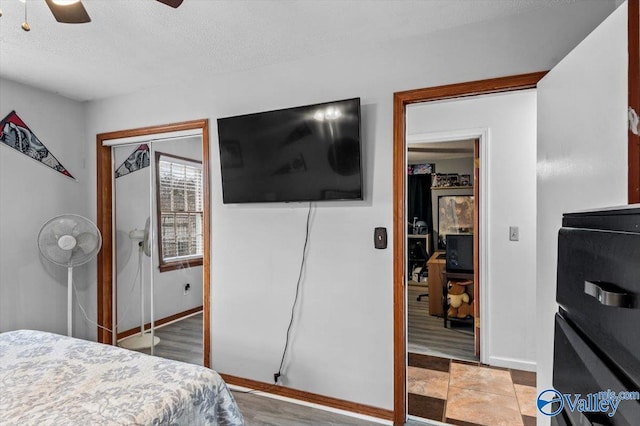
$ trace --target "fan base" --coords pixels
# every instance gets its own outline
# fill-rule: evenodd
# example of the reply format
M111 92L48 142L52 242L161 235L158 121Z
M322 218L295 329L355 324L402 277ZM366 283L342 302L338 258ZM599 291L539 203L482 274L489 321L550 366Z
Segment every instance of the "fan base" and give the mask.
M151 341L151 335L148 333L141 335L137 335L126 338L118 343L118 347L119 346L126 349L135 350L146 348L150 348L152 346ZM154 346L158 345L160 341L160 337L154 336L153 345Z

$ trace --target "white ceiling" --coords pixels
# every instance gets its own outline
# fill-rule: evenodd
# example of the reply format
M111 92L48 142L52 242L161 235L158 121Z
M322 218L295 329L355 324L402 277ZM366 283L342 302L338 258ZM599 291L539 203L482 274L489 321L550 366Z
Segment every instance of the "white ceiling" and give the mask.
M84 5L92 19L89 24L57 24L43 0L27 0L30 32L23 31L20 26L24 19L24 5L18 0L0 0L0 76L58 93L77 100L91 100L129 93L179 80L245 70L356 46L412 36L572 2L573 0L258 0L187 0L176 10L153 0L83 0Z

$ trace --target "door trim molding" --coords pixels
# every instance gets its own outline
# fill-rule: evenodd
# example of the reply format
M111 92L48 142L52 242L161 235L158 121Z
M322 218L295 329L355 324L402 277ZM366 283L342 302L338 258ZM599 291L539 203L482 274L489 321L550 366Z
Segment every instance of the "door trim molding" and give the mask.
M394 262L393 266L394 352L394 425L403 425L407 416L406 375L406 294L404 261L406 253L404 238L407 223L405 210L406 186L406 140L405 136L406 122L406 106L415 103L465 97L486 94L534 88L547 71L533 73L448 85L398 92L394 93L393 142L393 256Z
M204 206L205 212L203 223L204 243L203 268L203 352L204 356L203 363L205 367L210 367L210 253L210 219L211 215L210 202L210 193L209 130L208 119L196 120L103 133L96 135L97 144L96 148L97 156L97 225L102 235L103 241L102 248L97 257L97 304L98 342L113 344L113 333L102 328L113 330L113 307L112 292L114 268L113 255L113 208L112 201L113 191L111 146L103 146L103 141L142 136L152 136L158 134L197 129L201 131L202 141L202 150Z

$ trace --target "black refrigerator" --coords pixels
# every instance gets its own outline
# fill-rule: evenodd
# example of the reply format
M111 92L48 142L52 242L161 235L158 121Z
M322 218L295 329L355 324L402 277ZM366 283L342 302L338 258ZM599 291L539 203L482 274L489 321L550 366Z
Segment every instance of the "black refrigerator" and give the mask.
M553 425L640 425L640 401L636 398L640 389L640 204L621 208L565 214L558 238L558 259L556 300L559 306L555 319L553 379L553 389L538 398L538 407L542 413L551 416ZM551 404L543 405L550 400L556 401Z

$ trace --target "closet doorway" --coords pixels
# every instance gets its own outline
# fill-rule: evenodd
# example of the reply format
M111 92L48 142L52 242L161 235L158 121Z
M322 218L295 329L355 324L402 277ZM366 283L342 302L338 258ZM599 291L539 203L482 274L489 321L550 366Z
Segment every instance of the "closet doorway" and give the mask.
M135 333L147 338L149 344L131 348L160 356L210 366L210 235L209 148L208 120L186 122L97 134L98 191L97 224L103 236L103 247L98 258L98 341L127 347L123 342L135 340ZM131 290L136 282L144 298L137 297L137 325L120 322L128 319L129 299L135 294ZM140 180L143 196L121 197L135 188L133 180ZM185 354L181 349L188 341L199 347L191 354ZM154 328L162 325L165 338L153 344L159 334ZM153 315L149 315L155 307L159 310ZM157 286L152 300L154 281Z
M407 348L409 356L419 357L423 355L468 361L479 361L479 318L476 314L479 310L479 282L474 279L475 263L479 230L478 217L478 156L480 139L467 139L447 141L431 140L438 136L424 135L407 135L407 216L408 220L407 239Z

